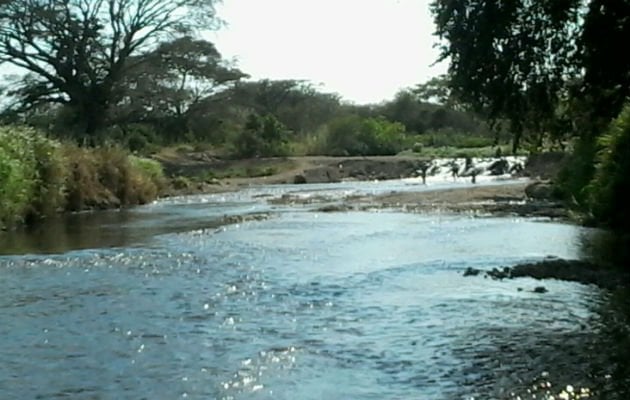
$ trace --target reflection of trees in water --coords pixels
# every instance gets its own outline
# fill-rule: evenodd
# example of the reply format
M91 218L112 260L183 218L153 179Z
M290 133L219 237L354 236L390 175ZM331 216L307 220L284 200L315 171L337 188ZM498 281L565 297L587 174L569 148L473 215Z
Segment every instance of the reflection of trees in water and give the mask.
M588 326L582 325L577 321L574 329L561 328L525 326L521 328L507 327L475 327L471 329L464 343L455 347L454 354L460 361L462 369L460 374L462 381L459 385L462 395L476 398L523 399L542 398L546 395L556 395L568 385L578 388L591 388L597 385L596 376L605 376L606 360L591 356L601 352L598 336L593 330L594 321L589 321ZM552 386L547 386L548 381Z
M602 306L600 312L602 323L602 328L600 334L606 352L609 356L609 360L612 366L612 370L604 388L602 398L609 399L630 399L630 289L624 288L611 293L607 300Z
M612 292L592 288L592 295L588 295L589 290L586 286L582 299L593 313L586 319L568 315L569 321L557 321L560 325L550 324L526 325L518 328L495 326L473 326L460 333L460 342L453 347L452 352L461 367L456 375L460 378L458 398L538 399L563 398L577 399L581 388L591 389L589 398L600 399L625 400L630 399L630 289L617 289ZM581 239L581 256L603 266L625 268L630 252L630 240L607 232L592 230L585 233ZM574 396L557 397L568 385L575 390ZM539 309L540 313L545 313L546 309ZM506 313L515 311L507 308Z
M618 234L601 230L592 230L587 232L580 237L580 243L581 257L592 261L596 264L610 267L621 268L626 268L626 261L630 259L630 235L626 234Z
M462 336L461 343L453 347L453 355L458 359L462 369L455 374L460 380L458 398L536 399L558 398L559 394L568 387L573 387L577 395L583 388L589 390L590 398L624 400L630 399L630 336L628 315L630 292L619 296L603 296L602 301L594 306L596 312L589 321L575 320L575 329L525 326L521 328L505 327L473 327ZM620 298L624 304L618 303Z
M626 282L625 285L607 294L596 310L600 320L598 335L602 352L607 355L607 359L610 364L609 376L601 385L600 393L598 398L607 399L630 399L630 287L630 282ZM605 267L627 269L627 262L630 258L630 235L601 231L595 231L583 236L581 240L581 256Z
M3 233L0 237L2 244L0 253L47 253L64 252L69 250L78 249L121 246L132 244L138 238L124 225L137 220L140 216L127 211L104 211L102 212L89 212L64 215L48 219L38 224L8 233Z

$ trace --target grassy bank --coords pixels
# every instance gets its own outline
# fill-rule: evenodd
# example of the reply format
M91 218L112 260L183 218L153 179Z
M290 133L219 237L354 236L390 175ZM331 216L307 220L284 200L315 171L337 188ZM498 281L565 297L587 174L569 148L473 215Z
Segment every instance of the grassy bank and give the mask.
M50 139L34 129L15 126L2 126L0 130L0 229L6 229L39 220L58 212L113 208L130 205L147 203L157 197L164 184L164 178L160 164L151 160L130 156L126 151L116 147L107 147L88 149Z

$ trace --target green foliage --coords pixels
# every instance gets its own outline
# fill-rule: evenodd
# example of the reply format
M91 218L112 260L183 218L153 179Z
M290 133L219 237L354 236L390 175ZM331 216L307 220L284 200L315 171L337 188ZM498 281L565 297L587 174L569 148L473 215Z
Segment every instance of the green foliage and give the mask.
M422 144L428 147L443 147L447 146L463 148L472 148L492 146L494 144L494 140L492 137L469 134L455 131L452 129L443 129L441 130L428 132L424 134L414 137L414 141Z
M583 211L588 209L588 192L585 188L593 178L595 167L594 165L597 151L596 138L589 136L579 138L576 143L573 150L566 164L559 173L558 177L557 188L559 196L567 201L571 206Z
M494 120L504 118L510 121L514 148L519 148L521 137L525 134L538 135L553 128L556 110L565 99L573 81L579 79L582 73L577 55L580 30L580 12L583 2L576 0L556 1L494 2L479 0L434 0L431 5L437 28L437 35L443 40L441 60L450 58L449 83L453 96L470 105L476 111Z
M70 175L67 186L68 209L72 211L87 209L101 209L122 206L147 203L155 199L164 185L164 176L160 166L156 161L135 157L130 157L124 149L117 147L106 147L91 149L82 148L72 145L65 145L64 151L69 162Z
M283 124L278 121L274 115L267 115L262 117L252 113L248 118L244 128L234 139L233 143L235 156L244 158L281 156L286 155L288 151L287 142L287 131Z
M132 167L138 169L141 174L152 182L158 189L162 188L165 184L165 177L164 172L162 166L158 161L146 158L139 157L133 156L129 157Z
M449 146L435 147L423 147L418 151L414 151L414 149L402 151L399 155L410 156L419 156L423 158L484 158L495 157L498 148L502 148L501 152L506 155L510 150L510 145L504 145L499 147L491 146L466 148ZM525 152L519 152L518 155L525 155Z
M36 218L48 215L63 206L65 199L63 194L66 174L64 160L59 149L59 144L46 138L33 129L29 128L10 126L0 127L0 227L9 226L22 222L28 218Z
M630 180L628 176L630 169L630 104L627 104L618 117L611 124L607 131L599 139L598 144L599 150L596 157L596 166L593 178L587 189L590 210L598 223L616 229L628 229L630 225L630 205L627 196L630 191Z
M214 1L182 0L145 0L138 2L123 0L97 1L44 1L14 0L0 2L0 59L30 72L9 90L23 111L42 104L64 103L74 111L74 126L89 137L99 133L107 124L110 111L121 102L124 110L131 102L129 96L131 88L125 79L139 64L138 59L150 45L169 37L181 38L171 43L178 49L183 48L192 53L191 59L207 48L184 35L212 26L214 19ZM196 66L210 65L210 58L204 57ZM171 57L177 69L182 59ZM192 75L197 71L185 71Z
M72 211L95 208L108 208L120 206L145 203L154 200L164 185L164 176L160 164L152 160L129 156L126 150L113 147L93 149L82 148L72 144L63 144L47 138L37 131L31 128L13 126L0 127L0 229L42 218L62 210Z
M388 121L382 118L362 118L356 115L350 115L350 116L338 118L334 120L329 124L323 150L325 154L340 156L357 155L392 155L401 151L406 138L404 126L402 124Z

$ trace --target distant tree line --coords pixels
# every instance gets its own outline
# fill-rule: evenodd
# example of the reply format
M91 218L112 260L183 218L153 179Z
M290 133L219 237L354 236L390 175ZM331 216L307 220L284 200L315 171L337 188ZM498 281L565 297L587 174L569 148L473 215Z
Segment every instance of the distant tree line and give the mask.
M11 0L0 2L0 62L20 67L25 73L7 78L0 90L3 99L2 122L31 125L60 138L70 139L87 146L113 141L138 152L156 146L185 142L205 143L240 157L281 155L290 153L357 154L394 154L415 142L418 135L456 134L487 138L489 144L501 138L483 119L452 101L445 76L400 92L393 100L375 105L355 105L344 102L338 95L322 92L308 82L296 80L249 80L248 75L223 57L212 43L199 37L198 32L218 24L212 0L42 0Z

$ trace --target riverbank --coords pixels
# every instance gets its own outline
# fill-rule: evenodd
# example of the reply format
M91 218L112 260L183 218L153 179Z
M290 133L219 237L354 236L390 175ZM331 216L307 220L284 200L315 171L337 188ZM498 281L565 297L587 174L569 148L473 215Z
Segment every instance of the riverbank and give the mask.
M234 191L253 186L285 184L315 184L354 181L378 181L415 178L413 185L418 189L380 195L344 196L303 196L288 194L268 200L273 203L286 205L321 204L319 210L327 212L376 209L396 209L412 212L437 212L466 213L478 215L515 215L525 217L543 217L568 221L571 217L569 210L553 196L553 190L548 180L554 178L563 165L564 154L548 153L532 156L527 159L511 159L501 158L480 160L450 159L431 159L415 156L329 157L325 156L224 160L203 152L176 153L172 152L154 157L162 164L166 176L171 176L171 184L166 196L173 196ZM477 170L486 173L486 183L475 185L471 167L467 163L484 163L488 171ZM450 176L453 163L458 167L457 175L451 179L462 187L445 189L440 186ZM520 183L507 179L503 185L495 181L499 177L521 178ZM429 185L425 185L421 176L424 168ZM492 184L487 184L489 177L493 179Z
M473 163L483 161L493 175L511 175L548 181L553 179L564 165L565 153L544 153L515 159L505 158L466 159L462 158L447 158L439 159L417 155L346 157L314 156L237 159L226 159L218 157L211 152L177 151L165 151L151 157L161 164L165 174L170 180L171 186L167 195L179 195L222 192L251 186L271 184L309 184L332 183L344 181L377 181L421 177L423 169L428 179L437 174L450 175L453 162L457 165L457 175L462 179L472 180L473 170L476 176L479 171ZM441 166L437 160L442 160Z

